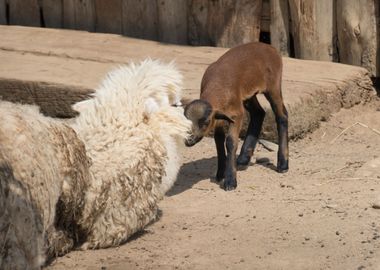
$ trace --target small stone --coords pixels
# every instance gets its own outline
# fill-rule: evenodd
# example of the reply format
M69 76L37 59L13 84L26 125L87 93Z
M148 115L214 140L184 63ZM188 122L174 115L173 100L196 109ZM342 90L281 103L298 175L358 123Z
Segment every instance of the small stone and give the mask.
M303 213L301 213L297 215L300 217L303 217Z
M225 217L229 217L231 215L226 214Z
M339 231L336 231L336 235L340 235Z
M305 237L305 240L308 241L311 239L309 237Z

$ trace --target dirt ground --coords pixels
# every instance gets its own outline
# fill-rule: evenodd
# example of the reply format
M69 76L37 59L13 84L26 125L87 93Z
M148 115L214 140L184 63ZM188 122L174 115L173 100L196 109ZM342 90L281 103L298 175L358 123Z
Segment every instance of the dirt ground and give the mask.
M197 145L183 150L184 163L180 171L177 183L160 205L162 216L142 233L120 247L93 251L75 251L52 262L48 269L247 269L380 269L380 210L371 206L380 196L380 135L370 129L358 124L353 126L338 137L343 130L358 122L380 131L380 100L343 110L334 115L326 122L322 122L320 128L305 138L290 144L290 171L285 174L279 174L274 170L276 162L276 152L270 152L259 145L252 164L246 171L238 171L238 188L231 192L224 192L210 177L216 172L216 155L213 139L205 139Z

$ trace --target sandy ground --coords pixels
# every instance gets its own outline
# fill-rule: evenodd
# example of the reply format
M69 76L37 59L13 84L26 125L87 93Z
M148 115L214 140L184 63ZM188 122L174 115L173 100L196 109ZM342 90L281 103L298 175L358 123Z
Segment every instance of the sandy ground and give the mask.
M256 152L253 164L245 171L238 172L238 188L231 192L224 192L210 177L216 172L216 155L213 140L208 138L194 147L183 150L184 160L177 183L160 205L162 217L142 233L118 248L89 251L75 251L52 262L48 269L247 269L380 269L380 210L374 209L372 204L380 194L380 135L361 125L354 125L337 138L344 129L358 121L380 131L380 102L376 101L364 106L360 105L348 110L343 109L328 121L322 123L319 129L305 138L290 144L290 172L280 175L273 169L276 162L276 153L267 151L261 145Z

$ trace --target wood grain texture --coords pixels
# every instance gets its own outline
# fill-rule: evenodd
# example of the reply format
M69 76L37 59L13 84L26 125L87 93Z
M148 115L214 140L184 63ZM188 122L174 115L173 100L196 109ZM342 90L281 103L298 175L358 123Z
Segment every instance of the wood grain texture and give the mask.
M209 0L190 0L188 8L188 40L189 44L194 45L209 45L210 41L207 30L208 12L208 6Z
M62 0L63 18L63 27L66 28L71 29L75 29L76 25L75 14L75 4L76 0Z
M82 30L91 31L95 31L95 4L93 0L76 0L75 5L75 29Z
M289 56L289 14L288 5L286 1L280 0L270 0L270 13L271 11L270 19L271 17L270 23L271 45L275 47L283 56Z
M371 0L360 0L356 1L342 0L337 0L337 28L339 47L339 54L340 62L365 67L374 76L379 76L379 68L376 57L379 53L378 48L378 44L379 32L377 24L376 11L375 1Z
M42 11L44 22L46 27L53 28L62 28L63 26L63 16L62 18L63 13L62 0L42 0Z
M187 33L188 29L187 24L187 0L160 0L157 2L158 8L158 26L159 40L163 42L179 44L187 44Z
M95 0L96 24L96 31L99 32L111 33L120 34L122 33L122 0Z
M6 4L5 0L0 0L0 24L5 25L9 22L7 22L6 13Z
M132 37L136 37L145 39L158 40L158 19L157 2L152 0L122 0L122 18L123 34Z
M208 9L208 32L213 45L223 47L232 47L241 44L254 41L259 41L260 31L260 24L262 5L262 0L255 1L245 0L236 1L230 0L220 0L218 1L210 1Z
M330 0L321 0L317 1L309 0L289 0L290 13L292 20L292 32L294 40L295 54L297 58L329 61L333 61L334 44L333 46L334 27L333 18L334 2Z
M38 0L10 0L9 3L9 12L10 14L9 19L9 23L15 25L36 26L40 26L40 14L39 9Z

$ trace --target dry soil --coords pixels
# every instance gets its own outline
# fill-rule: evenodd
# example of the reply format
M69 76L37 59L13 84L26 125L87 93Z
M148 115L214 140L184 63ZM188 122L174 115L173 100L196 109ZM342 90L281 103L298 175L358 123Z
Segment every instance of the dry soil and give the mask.
M216 168L216 155L213 140L208 137L192 148L183 149L183 164L176 184L160 205L162 217L143 232L120 247L93 251L75 251L52 262L48 269L234 269L380 269L380 210L371 207L380 195L380 134L370 129L380 130L380 101L340 110L314 132L303 139L290 144L290 171L284 175L275 172L276 152L271 152L259 146L248 170L238 172L238 188L231 192L225 192L210 177L214 175Z

